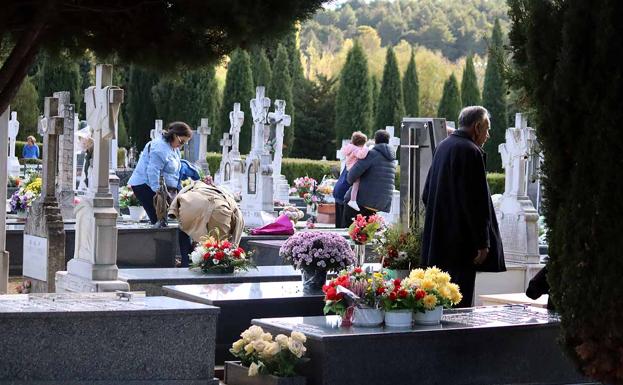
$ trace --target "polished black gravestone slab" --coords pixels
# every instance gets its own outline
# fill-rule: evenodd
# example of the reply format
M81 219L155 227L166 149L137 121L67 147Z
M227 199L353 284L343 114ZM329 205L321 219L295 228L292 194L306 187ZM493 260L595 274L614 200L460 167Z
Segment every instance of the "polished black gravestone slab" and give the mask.
M128 269L119 269L119 279L128 283L132 291L145 291L147 295L163 295L162 286L179 285L241 283L252 282L268 282L301 281L302 277L300 271L296 270L291 266L258 266L257 269L226 274L216 273L206 274L197 269L179 268L150 268Z
M279 255L279 249L285 242L285 240L254 240L248 242L250 248L253 252L251 258L254 264L258 266L273 265L285 265L290 263Z
M170 223L168 228L154 228L148 223L138 223L118 222L117 259L117 265L121 267L175 267L175 256L178 254L177 223ZM23 224L6 225L7 248L9 252L10 268L10 275L21 275L23 263ZM65 257L67 262L73 257L75 245L75 223L65 223L66 234L65 243Z
M294 330L307 334L307 352L311 360L301 369L308 380L308 385L335 384L351 385L360 384L390 385L401 384L471 384L475 385L496 384L572 384L589 383L578 374L557 343L559 332L559 318L545 309L518 306L510 307L484 307L446 311L441 324L436 326L416 326L410 329L339 327L340 320L337 316L258 319L252 322L273 333L289 333Z
M216 327L219 308L165 297L140 297L135 295L129 299L119 299L112 293L91 294L41 294L0 296L0 322L2 333L0 341L0 384L70 384L75 385L126 384L214 385L214 354Z
M324 300L324 294L304 294L301 282L257 282L252 283L166 286L162 289L167 296L201 303L216 306L221 309L217 326L216 351L216 364L221 365L226 360L236 359L228 352L232 343L240 338L240 333L249 327L253 318L304 316L319 316L323 314Z

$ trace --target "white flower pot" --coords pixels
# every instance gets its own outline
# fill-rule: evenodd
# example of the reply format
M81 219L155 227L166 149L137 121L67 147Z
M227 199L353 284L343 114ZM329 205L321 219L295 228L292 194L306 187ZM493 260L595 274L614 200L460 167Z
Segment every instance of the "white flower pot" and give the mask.
M393 310L385 312L385 324L387 327L404 328L409 328L412 326L413 318L413 313L411 309L404 309L402 310Z
M128 207L129 211L131 220L139 222L145 215L146 214L144 208L141 206L130 206Z
M353 313L352 322L353 326L364 327L373 327L381 325L383 323L384 317L383 311L381 309L359 308L355 308Z
M433 310L427 310L423 313L421 312L415 312L414 319L415 323L421 325L439 325L443 312L443 306L438 306Z

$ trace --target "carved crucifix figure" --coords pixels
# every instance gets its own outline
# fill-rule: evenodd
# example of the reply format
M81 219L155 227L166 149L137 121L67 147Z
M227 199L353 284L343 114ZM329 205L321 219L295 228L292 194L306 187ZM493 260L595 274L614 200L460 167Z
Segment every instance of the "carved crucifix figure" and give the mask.
M260 154L264 153L264 126L267 113L271 103L270 98L264 96L265 94L265 87L259 85L256 89L256 97L250 101L250 105L253 118L253 142L251 151Z
M275 100L275 111L268 114L269 121L274 122L276 128L275 143L273 165L273 175L278 177L281 173L281 167L283 152L284 127L289 127L291 123L291 117L285 113L286 102L283 100Z
M244 122L244 112L240 110L240 103L234 103L233 111L229 112L230 126L230 131L232 143L232 147L231 152L235 155L239 155L239 137L241 128Z

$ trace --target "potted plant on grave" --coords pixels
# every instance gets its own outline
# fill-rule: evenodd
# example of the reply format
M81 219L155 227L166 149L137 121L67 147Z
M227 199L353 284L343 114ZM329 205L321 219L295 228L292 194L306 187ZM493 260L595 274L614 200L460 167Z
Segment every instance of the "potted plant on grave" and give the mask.
M294 186L292 190L301 198L304 198L305 194L310 193L312 189L316 187L317 181L313 178L306 176L304 177L296 178L293 182Z
M376 214L366 217L358 213L350 227L349 225L348 233L351 239L354 243L354 249L358 265L361 266L365 263L365 245L374 240L378 233L382 228L384 223L383 218Z
M402 279L385 280L383 287L378 290L381 292L381 305L385 312L384 322L386 326L393 327L408 328L412 326L413 318L413 310L417 301L419 296L423 296L423 292L418 292L415 286L408 284L404 284Z
M322 293L322 287L326 282L326 276L328 271L340 271L352 265L355 261L354 254L347 242L343 237L337 234L329 232L311 231L305 231L296 233L288 239L280 248L279 255L288 261L297 269L302 270L303 284L304 292L309 293Z
M199 269L205 273L233 273L238 270L246 271L250 268L254 267L249 258L249 254L245 252L244 248L239 247L226 240L220 239L217 231L215 234L202 237L193 250L190 255L191 262L190 269Z
M317 194L319 198L318 209L318 223L335 223L335 202L332 194L334 186L337 181L336 179L329 178L323 177L323 179L318 186L317 190Z
M272 334L265 332L261 327L252 326L241 334L242 338L233 343L229 352L241 361L226 361L224 379L228 385L304 385L306 381L305 377L297 376L296 367L307 360L304 357L306 350L305 343L307 339L303 333L293 331L289 337L283 334L279 334L273 338Z
M451 281L450 275L436 267L430 267L425 270L420 268L413 270L408 277L402 281L402 286L411 288L415 290L415 301L413 308L415 312L414 319L416 324L429 325L434 325L439 324L443 312L443 308L449 308L457 304L461 301L462 297L459 286Z
M351 271L342 271L339 276L332 280L326 285L322 287L325 294L325 306L323 310L325 315L331 312L342 316L342 322L341 326L349 326L374 327L382 324L384 317L380 304L381 296L383 292L384 278L384 274L380 272L370 273L364 272L361 267L356 267ZM349 301L347 297L351 293L359 299Z
M139 221L146 215L145 211L137 197L135 195L132 189L128 186L122 186L119 191L119 207L122 209L129 209L130 218L134 221Z
M11 210L17 213L18 217L25 218L27 213L28 208L32 206L33 202L41 195L42 182L42 178L33 174L27 182L21 184L20 188L11 195L10 203Z
M375 253L381 257L381 261L382 267L388 270L390 277L395 278L405 278L409 275L409 271L419 265L421 250L421 232L417 229L403 232L400 224L395 224L380 231L375 249Z

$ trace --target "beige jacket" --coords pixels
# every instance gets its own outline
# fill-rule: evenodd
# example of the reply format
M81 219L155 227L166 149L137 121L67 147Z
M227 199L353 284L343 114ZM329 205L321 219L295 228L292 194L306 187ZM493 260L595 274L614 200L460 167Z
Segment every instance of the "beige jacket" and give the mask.
M208 185L202 182L197 181L181 190L171 203L168 214L178 220L180 229L186 233L195 241L199 241L200 238L217 229L222 239L227 238L237 246L240 241L244 225L242 214L233 196L218 187Z

